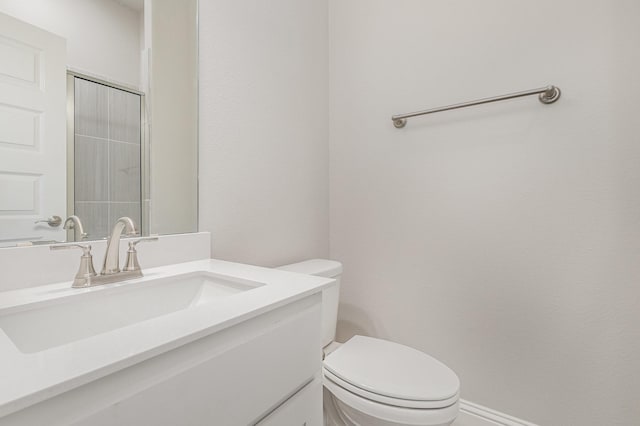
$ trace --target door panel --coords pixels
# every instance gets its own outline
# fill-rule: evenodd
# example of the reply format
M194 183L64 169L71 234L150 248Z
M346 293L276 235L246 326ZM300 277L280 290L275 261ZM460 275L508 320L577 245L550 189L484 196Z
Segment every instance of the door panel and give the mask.
M64 240L65 233L60 226L52 227L45 223L33 222L56 215L64 218L66 211L66 41L62 38L4 14L0 14L0 245L13 245L21 241L42 240Z

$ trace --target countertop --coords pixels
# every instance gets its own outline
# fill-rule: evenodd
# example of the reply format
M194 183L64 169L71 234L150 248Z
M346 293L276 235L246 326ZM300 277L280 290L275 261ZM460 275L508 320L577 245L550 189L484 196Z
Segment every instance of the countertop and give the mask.
M32 309L38 305L55 303L55 299L73 294L103 291L110 288L135 285L159 278L202 271L258 282L264 285L229 297L209 302L200 306L171 313L79 340L33 353L22 353L0 327L0 417L12 413L160 354L318 292L336 283L333 279L305 275L279 270L210 259L147 269L144 277L124 282L82 289L71 289L71 281L12 291L0 292L0 315L26 309Z

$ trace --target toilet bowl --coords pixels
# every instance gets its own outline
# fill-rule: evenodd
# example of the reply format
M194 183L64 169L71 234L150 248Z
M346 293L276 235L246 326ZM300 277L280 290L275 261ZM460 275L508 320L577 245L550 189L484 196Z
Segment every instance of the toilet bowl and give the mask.
M335 285L323 291L322 299L323 342L325 357L323 363L324 404L325 426L401 426L405 425L438 426L450 425L458 415L460 382L456 374L444 364L429 355L410 347L381 339L356 335L343 344L334 341L337 317L340 281L342 266L339 262L321 259L314 259L283 266L277 269L337 279Z

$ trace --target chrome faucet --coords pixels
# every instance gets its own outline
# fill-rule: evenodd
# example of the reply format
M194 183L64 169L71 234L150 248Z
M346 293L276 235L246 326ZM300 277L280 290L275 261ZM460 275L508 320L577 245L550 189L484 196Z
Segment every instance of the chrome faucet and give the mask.
M85 240L88 234L84 232L83 226L79 217L75 215L71 215L64 221L63 229L68 230L74 230L74 241L78 241L78 235L80 238L80 240Z
M115 274L120 272L119 263L119 252L120 240L122 233L126 227L126 235L130 236L136 234L135 226L132 220L127 217L121 217L116 222L109 237L102 270L100 275L108 275Z

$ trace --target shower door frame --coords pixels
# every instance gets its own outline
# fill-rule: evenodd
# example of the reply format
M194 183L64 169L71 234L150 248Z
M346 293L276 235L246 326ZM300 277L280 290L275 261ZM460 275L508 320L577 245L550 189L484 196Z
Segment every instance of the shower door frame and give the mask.
M141 97L140 102L141 162L140 167L141 197L140 201L141 217L140 231L142 235L149 235L149 222L150 216L149 212L150 196L150 145L146 97L145 93L127 85L110 81L79 71L68 69L67 74L67 211L69 216L75 214L75 90L75 78L79 78L116 89L132 93ZM68 229L67 234L67 241L75 241L74 229ZM93 239L89 235L89 240Z

